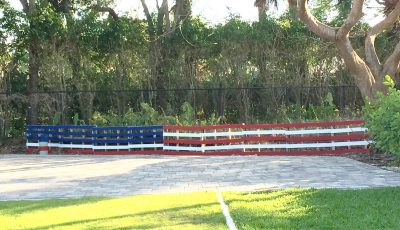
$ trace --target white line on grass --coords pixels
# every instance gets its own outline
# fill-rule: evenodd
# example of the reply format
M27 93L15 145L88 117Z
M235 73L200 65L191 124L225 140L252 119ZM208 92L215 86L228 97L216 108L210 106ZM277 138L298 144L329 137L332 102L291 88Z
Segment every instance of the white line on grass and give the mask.
M218 200L222 208L223 214L225 216L226 222L230 230L237 230L237 229L231 216L230 215L228 207L225 203L222 196L220 192L217 193Z

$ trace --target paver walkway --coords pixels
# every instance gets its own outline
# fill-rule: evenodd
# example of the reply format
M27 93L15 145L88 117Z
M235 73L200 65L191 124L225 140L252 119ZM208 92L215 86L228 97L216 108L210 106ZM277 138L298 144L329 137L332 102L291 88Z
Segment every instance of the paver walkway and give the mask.
M89 196L122 196L147 193L175 193L195 191L252 191L295 187L334 188L355 188L393 186L400 186L400 173L383 170L357 161L342 157L322 156L311 157L307 156L296 157L292 156L277 157L243 156L214 157L138 156L72 156L0 155L0 200L58 198Z

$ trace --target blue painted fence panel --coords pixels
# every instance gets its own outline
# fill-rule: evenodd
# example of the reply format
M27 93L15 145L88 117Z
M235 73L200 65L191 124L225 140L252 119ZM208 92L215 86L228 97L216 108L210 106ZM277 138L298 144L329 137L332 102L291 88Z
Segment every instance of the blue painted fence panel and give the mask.
M101 145L102 146L121 144L121 145L128 144L148 144L163 143L163 126L123 126L119 127L115 126L109 127L84 126L68 125L62 125L58 126L50 125L27 125L26 136L28 143L38 143L44 136L50 143L71 144L80 144L97 146Z

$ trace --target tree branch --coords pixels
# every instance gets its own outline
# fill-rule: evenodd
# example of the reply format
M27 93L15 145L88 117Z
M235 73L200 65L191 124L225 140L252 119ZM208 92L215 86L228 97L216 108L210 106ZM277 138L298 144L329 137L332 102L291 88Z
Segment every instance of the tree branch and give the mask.
M70 0L61 0L63 1L55 0L48 0L48 1L54 8L56 12L62 12L66 13L70 11L72 8L72 4Z
M164 9L165 5L165 1L167 0L163 0L163 1L159 10L158 9L157 26L157 35L159 35L163 34L164 21L165 11Z
M375 47L375 40L377 36L389 27L393 25L398 19L400 15L400 1L399 1L393 11L383 20L370 29L366 37L365 44L366 56L366 60L370 66L375 76L381 76L381 71L385 72L388 67L386 63L394 64L393 62L396 58L396 48L392 55L388 59L385 64L385 67L382 66L377 55ZM376 79L379 80L381 79Z
M28 9L29 13L34 13L34 12L36 9L36 4L35 0L29 0Z
M353 77L363 96L370 95L376 82L371 70L359 55L355 51L353 48L349 38L347 37L341 40L337 40L335 43L341 58L342 58ZM384 84L379 84L382 85ZM379 87L381 86L376 86Z
M143 7L146 18L148 24L148 28L149 34L152 38L153 37L155 36L155 30L153 21L148 8L146 3L145 0L140 0Z
M298 4L299 4L298 9L299 17L301 21L306 24L309 29L320 37L327 40L334 42L336 37L335 35L336 33L334 28L324 24L320 22L309 12L308 7L308 1L306 0L299 0Z
M382 71L384 75L388 74L389 75L393 78L398 71L399 73L400 67L400 41L396 46L393 52L388 58L385 63ZM383 75L382 77L384 77Z
M386 75L387 74L389 74L392 78L399 71L400 65L400 41L396 46L393 52L387 59L383 66L382 73ZM399 19L400 15L400 1L398 1L395 7L387 17L382 22L377 25L382 24L383 29L385 29L394 24ZM376 31L379 32L379 30Z
M169 12L168 0L163 0L162 6L163 14L164 12L165 22L166 32L168 35L171 31L171 25L170 21Z
M176 3L172 9L174 12L174 21L172 31L173 31L178 27L181 22L190 16L191 12L190 0L176 0Z
M118 15L116 13L113 8L107 7L103 7L96 5L92 6L89 8L91 9L98 12L107 12L112 16L115 21L118 21L119 19Z
M53 7L56 11L56 13L59 9L59 4L58 0L48 0L48 1Z
M355 25L363 16L362 7L363 9L364 0L353 0L352 7L350 12L346 20L343 24L339 29L336 34L336 39L342 39L349 36L349 33L350 31Z
M158 12L160 9L160 8L158 0L156 0L156 5Z
M27 13L29 12L29 6L27 0L20 0L21 3L24 11Z
M382 71L382 66L377 55L374 43L376 35L372 36L368 35L367 36L365 40L365 49L366 61L371 69L371 70L375 77L376 76L380 75L381 69Z

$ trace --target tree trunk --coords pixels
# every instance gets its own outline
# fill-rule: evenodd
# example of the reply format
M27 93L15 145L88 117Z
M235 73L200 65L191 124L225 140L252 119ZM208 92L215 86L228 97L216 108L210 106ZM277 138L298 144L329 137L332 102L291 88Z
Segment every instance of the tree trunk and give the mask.
M38 91L39 77L39 65L40 67L39 58L40 49L39 40L35 36L33 32L33 26L35 22L32 17L34 17L36 13L36 2L33 0L20 0L21 4L22 4L23 10L27 16L27 19L30 25L30 31L28 31L29 41L28 51L29 63L29 78L27 82L28 92L27 91L28 96L28 100L27 123L30 124L38 124L39 106L39 96L37 92Z
M28 124L38 124L39 106L39 96L37 92L38 91L39 73L39 48L36 41L31 41L31 45L30 43L28 51L29 53L29 68L28 91L29 104L27 118Z
M373 99L375 98L377 92L387 92L387 87L382 83L387 74L394 79L395 75L400 71L400 43L397 44L394 50L382 65L379 59L374 44L376 36L386 30L397 22L400 16L400 1L397 1L392 11L386 15L384 19L370 29L366 35L365 44L365 61L356 53L352 46L349 38L351 30L363 16L363 7L365 0L353 0L351 9L344 23L338 28L330 26L319 21L309 12L307 0L298 0L298 11L300 20L304 22L311 31L321 38L329 41L335 43L341 58L343 59L363 97Z
M255 52L256 52L256 60L259 71L260 79L262 79L263 82L270 83L270 82L267 76L268 74L267 65L266 67L267 59L267 55L265 51L265 49L266 47L259 43L259 44L256 45L257 49Z
M90 92L83 92L78 94L79 104L81 119L87 124L89 124L91 118L93 113L93 109L94 93ZM80 86L79 90L89 91L93 89L93 87L91 85L90 81L86 81L86 83L82 84L85 86Z
M161 111L165 111L165 110L167 106L167 97L165 85L166 75L166 70L165 72L166 64L166 50L164 49L168 49L159 41L155 41L151 43L153 44L151 48L152 51L151 60L153 62L152 71L153 79L155 79L156 96L156 100L155 104L157 108Z
M182 71L182 77L188 81L186 82L185 80L184 86L190 89L194 89L196 85L196 71L195 62L190 50L186 50L184 56L184 63ZM196 110L196 91L192 90L189 90L186 96L186 101L189 102Z
M345 39L336 41L336 46L340 55L344 61L347 67L354 79L356 84L360 91L364 99L366 97L371 99L375 98L376 91L386 91L385 87L381 81L376 81L374 76L370 69L364 61L358 55L353 49L349 39L347 38Z
M165 85L169 72L169 61L176 57L171 57L169 52L171 39L173 34L184 19L188 18L191 14L191 0L176 0L173 7L169 8L167 0L162 0L161 6L157 3L158 12L157 13L157 20L155 24L148 8L145 0L141 0L141 4L142 4L148 26L148 33L151 40L150 49L150 54L151 52L149 63L151 66L152 72L152 76L155 81L155 85L157 90L156 97L156 104L159 110L165 110L167 105L167 94L165 90L166 84ZM171 21L170 17L172 12L173 17Z
M259 22L262 22L266 20L266 15L267 5L265 4L260 4L258 7L258 18Z
M125 89L126 88L128 84L127 80L129 73L128 74L127 63L125 53L123 46L122 46L119 51L117 55L118 55L119 64L118 69L118 77L117 90ZM117 98L118 114L121 115L125 114L127 111L127 106L128 108L127 101L127 93L129 92L123 91L117 91Z

